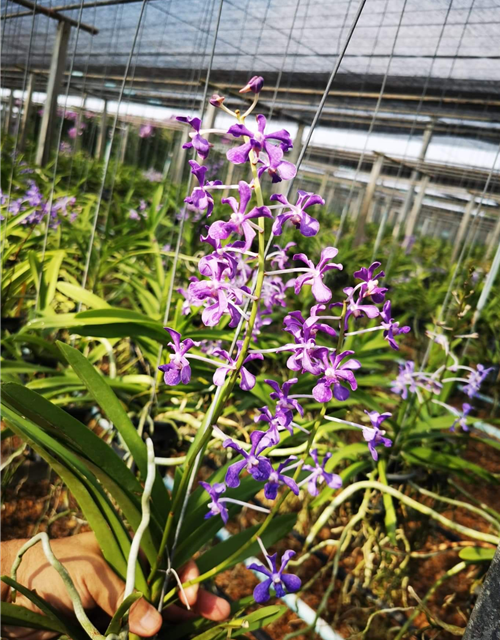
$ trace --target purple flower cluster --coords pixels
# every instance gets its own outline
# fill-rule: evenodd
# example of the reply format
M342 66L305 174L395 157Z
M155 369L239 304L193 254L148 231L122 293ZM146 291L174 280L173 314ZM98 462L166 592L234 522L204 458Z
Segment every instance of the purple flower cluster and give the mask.
M297 168L283 157L292 147L292 140L287 130L267 131L266 117L257 114L255 130L244 123L255 106L263 81L255 76L242 91L254 93L253 103L244 114L231 112L224 104L224 97L212 96L211 104L236 117L238 122L225 130L204 130L199 117L180 117L176 119L193 128L185 148L193 148L203 161L209 156L211 145L205 136L211 134L229 136L242 142L226 152L227 159L238 166L250 162L254 177L251 182L239 181L238 196L221 197L221 218L213 221L217 193L237 187L207 180L208 167L191 159L191 171L198 183L185 201L187 207L211 219L200 239L212 249L197 263L200 277L192 276L187 287L178 290L184 297L183 314L188 315L194 307L201 308L201 321L207 327L234 328L241 324L246 328L246 340L236 342L233 353L220 344L198 344L169 328L172 353L168 362L160 367L167 385L187 384L191 377L190 358L198 359L215 367L213 382L217 386L231 385L238 380L243 392L256 386L255 362L264 360L264 354L287 352L286 366L294 376L284 381L264 380L271 389L268 404L260 408L255 422L267 428L252 431L249 444L227 437L214 425L213 430L223 441L223 447L237 454L237 459L228 466L224 483L201 483L208 496L208 518L219 516L227 523L229 515L227 504L239 502L226 494L239 486L243 472L262 484L266 499L275 501L282 486L298 495L303 485L312 496L317 496L323 484L335 490L342 486L342 479L327 466L332 454L327 452L321 461L316 448L310 452L311 460L298 460L293 456L276 464L268 451L297 430L307 431L295 421L305 417L298 397L321 403L346 401L357 388L355 372L362 366L354 351L343 348L344 336L379 331L392 348L398 349L396 337L411 330L392 318L390 301L385 299L388 289L380 284L384 274L378 261L353 273L359 283L345 289L343 300L333 300L332 273L343 269L342 263L334 262L339 250L332 246L324 247L317 262L304 253L289 254L295 242L275 247L265 256L260 241L265 219L271 219L271 234L279 237L288 226L307 238L318 235L320 224L312 214L312 207L325 204L320 195L300 190L292 201L282 194L271 195L269 205L263 204L260 180L268 174L273 182L294 179ZM307 290L315 301L306 311L291 311L284 317L282 330L290 335L290 342L274 349L248 349L286 304L292 288L296 296ZM268 556L269 570L257 564L254 569L263 573L267 579L254 591L257 602L269 600L271 586L278 596L298 590L301 580L284 573L285 566L293 554L290 550L284 555L281 569L277 569L275 556ZM392 446L380 424L392 414L371 412L368 416L372 426L359 425L371 456L376 460L379 446ZM292 394L293 387L298 384L309 384L309 394ZM352 322L372 322L370 326L349 333ZM328 315L339 307L341 315ZM199 346L203 356L191 351ZM296 468L294 478L289 472Z
M50 219L49 223L51 228L56 228L66 217L71 223L76 219L78 212L75 207L76 203L76 198L68 196L55 199L50 207L50 200L45 199L41 191L37 185L33 180L29 180L24 196L12 198L7 205L7 199L4 195L0 200L0 206L6 206L9 214L15 216L30 212L20 222L24 225L35 225L40 224L48 215Z

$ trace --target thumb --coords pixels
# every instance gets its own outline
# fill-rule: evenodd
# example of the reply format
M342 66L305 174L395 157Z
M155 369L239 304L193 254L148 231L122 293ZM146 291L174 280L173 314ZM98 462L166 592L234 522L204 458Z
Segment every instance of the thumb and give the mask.
M155 635L160 629L162 625L162 616L154 607L143 598L140 598L131 608L129 614L129 628L132 633L142 637L150 637Z
M123 599L125 584L102 559L100 569L86 578L86 586L95 603L109 615L113 616ZM144 637L154 636L160 630L162 623L162 618L159 612L142 597L132 605L129 611L129 628L132 633Z

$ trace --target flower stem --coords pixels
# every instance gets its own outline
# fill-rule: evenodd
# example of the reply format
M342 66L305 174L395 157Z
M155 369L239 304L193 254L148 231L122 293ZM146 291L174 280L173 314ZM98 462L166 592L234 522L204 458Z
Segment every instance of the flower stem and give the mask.
M247 321L246 332L237 362L232 373L224 385L217 389L209 409L193 443L187 453L184 471L169 512L160 545L157 558L151 569L149 581L153 581L152 590L152 598L155 603L161 596L163 576L157 571L165 562L165 549L172 541L174 529L174 522L178 516L180 507L187 498L186 493L189 486L189 480L195 475L203 451L211 437L211 425L216 423L235 384L241 368L248 352L255 322L257 316L264 278L265 270L265 218L258 218L259 226L262 232L258 234L258 269L253 294L255 298L252 303L251 311ZM263 196L260 181L257 174L255 154L251 150L250 155L250 161L253 178L253 185L258 207L264 206ZM165 601L170 600L175 589L166 596ZM238 122L243 124L243 119L237 111ZM271 518L272 512L265 522Z

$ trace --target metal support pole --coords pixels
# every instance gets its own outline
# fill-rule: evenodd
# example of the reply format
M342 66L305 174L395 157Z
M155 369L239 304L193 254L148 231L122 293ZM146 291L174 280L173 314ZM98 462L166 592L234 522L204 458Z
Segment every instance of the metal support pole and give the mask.
M376 188L377 184L384 162L384 157L380 154L374 164L373 164L370 176L370 180L366 189L363 200L360 207L358 216L354 241L354 247L357 247L365 241L365 227L369 210Z
M103 111L102 110L100 125L95 154L95 156L99 161L103 161L106 145L107 135L107 100L104 100Z
M216 118L218 112L218 108L209 103L206 109L206 112L203 121L202 125L202 129L211 129L215 128L215 124ZM211 134L206 134L208 135L203 136L209 141Z
M413 200L416 184L420 178L420 172L418 169L414 169L411 174L408 190L396 224L393 230L393 237L396 242L399 238L400 230L406 219L410 210ZM433 120L426 128L423 136L422 145L418 159L419 165L424 161L432 136L435 124L435 120Z
M289 154L288 154L286 158L290 163L296 164L302 149L302 144L305 128L305 123L299 123L297 131L293 143L293 147Z
M53 50L47 89L47 93L39 136L35 163L41 166L45 165L49 159L53 131L53 127L57 112L57 101L60 89L62 77L65 66L68 42L71 28L69 24L65 22L60 22L57 28L56 39Z
M398 208L396 207L391 207L388 218L387 223L389 226L393 226L396 219L398 215Z
M332 185L329 191L326 200L325 208L328 212L331 208L334 200L335 194L335 187L336 186Z
M376 211L377 207L377 199L374 197L371 202L369 206L367 217L367 223L373 223L374 221Z
M329 176L327 172L325 172L322 177L318 192L320 196L324 198L324 194L326 193L328 182Z
M35 75L29 72L28 79L25 99L24 102L24 108L22 116L19 143L19 147L20 151L23 151L25 147L31 112L33 92L35 83Z
M428 188L429 180L429 176L425 176L420 182L418 195L415 199L412 209L407 219L405 233L404 245L406 246L414 232L418 219L422 205L426 190Z
M358 220L364 199L365 199L366 189L364 186L360 186L355 200L351 206L351 208L348 215L352 218L353 222L355 222Z
M454 246L451 258L451 263L454 263L456 260L469 225L470 220L475 203L475 198L472 194L465 208L460 224L457 235L455 239Z
M500 212L495 226L491 237L488 242L487 251L486 250L485 260L489 260L493 252L500 242Z
M428 227L429 227L430 219L428 216L424 221L421 230L420 235L423 237L427 235Z

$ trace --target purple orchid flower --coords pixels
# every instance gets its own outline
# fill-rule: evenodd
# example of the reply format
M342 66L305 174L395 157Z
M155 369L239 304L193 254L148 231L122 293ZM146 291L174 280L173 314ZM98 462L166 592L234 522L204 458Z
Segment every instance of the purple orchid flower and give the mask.
M243 304L243 292L245 289L236 287L231 283L223 281L224 273L228 267L227 263L221 260L212 260L205 263L206 268L211 269L211 273L210 280L191 282L188 288L189 296L201 304L205 301L213 301L202 311L202 320L205 326L216 326L224 313L229 313L231 317L231 321L229 325L231 328L237 325L239 321L240 315L236 306Z
M297 171L296 166L292 163L283 159L284 157L284 151L280 146L272 145L268 145L266 148L266 156L259 155L258 162L259 167L257 172L259 179L266 171L271 178L273 183L278 183L284 180L292 180L296 175Z
M450 428L450 431L454 432L458 424L464 431L468 432L469 428L467 424L467 418L470 412L473 408L471 404L466 403L462 403L462 414L457 417Z
M381 444L386 447L392 447L392 440L388 438L384 437L385 431L380 428L381 423L386 419L392 416L392 414L388 412L381 414L375 411L370 411L372 412L364 411L369 417L373 428L363 428L363 436L368 445L368 448L374 461L378 461L378 453L375 447Z
M273 321L271 317L268 316L270 312L258 310L252 333L252 338L254 342L257 342L257 337L262 333L262 329L270 325Z
M215 483L213 486L206 482L200 481L199 483L208 493L211 499L211 500L208 504L209 511L205 516L205 520L215 516L220 515L224 523L226 525L229 517L228 511L224 504L219 500L220 496L226 491L226 487L224 483Z
M364 296L370 296L375 304L384 303L385 295L388 290L387 288L379 286L379 280L386 275L382 270L378 274L374 275L375 270L381 266L380 262L376 261L371 264L369 268L362 267L360 270L354 272L354 277L363 281L367 284L364 290Z
M261 299L266 311L271 312L274 306L278 306L286 308L286 290L287 286L279 276L268 276L264 278L261 294Z
M327 262L338 254L338 250L333 247L327 247L321 251L320 260L316 266L304 253L293 255L293 260L299 260L305 263L309 269L307 273L302 274L296 279L294 289L297 296L305 284L312 284L312 292L314 297L318 303L325 303L329 302L332 296L332 292L323 282L324 275L329 271L333 269L343 270L343 266L339 264Z
M182 145L186 149L191 148L195 149L199 157L205 159L208 157L211 144L204 138L199 133L202 123L199 117L190 117L178 116L176 120L190 125L195 130L190 134L192 141Z
M166 329L169 333L173 341L172 343L168 343L168 346L172 348L174 353L170 358L170 362L157 368L164 373L164 382L170 386L175 386L181 382L188 385L191 377L191 370L188 359L184 355L194 346L199 346L199 344L188 338L181 342L181 334L174 330L167 327Z
M272 229L272 233L277 236L281 235L284 222L290 221L300 231L302 235L308 237L315 236L319 230L319 223L306 212L306 209L316 204L324 205L325 201L318 195L298 189L298 197L295 206L289 202L285 195L281 194L273 194L270 198L271 201L277 201L284 205L286 210L278 215L275 220Z
M350 317L358 318L363 315L371 319L378 317L381 313L379 309L375 305L367 304L362 304L364 297L364 289L367 285L363 284L359 291L359 295L357 300L354 300L354 294L357 288L349 287L344 288L343 291L347 296L346 303L347 303L344 324L346 330L348 326L348 322ZM342 302L331 303L331 308L338 307L344 307Z
M408 326L399 327L399 322L394 321L391 316L391 301L386 301L380 314L383 321L381 323L384 328L383 336L388 342L391 347L396 350L400 349L394 338L396 335L408 333L412 328Z
M295 398L289 398L292 386L298 382L298 378L292 378L285 382L280 386L276 381L269 379L265 379L264 382L274 390L270 394L270 398L276 401L276 415L282 417L283 424L289 425L293 419L293 411L297 411L303 418L304 414L304 410Z
M208 166L200 166L195 160L188 160L191 167L191 172L197 179L199 183L199 186L194 188L190 196L186 197L184 201L196 209L207 212L207 217L210 217L214 207L214 200L212 194L206 188L207 186L220 185L223 183L219 180L210 182L206 182L206 174L208 170Z
M268 155L273 153L273 146L268 140L277 140L281 145L281 149L285 152L294 147L289 132L283 129L270 134L265 134L265 129L267 122L266 118L262 115L257 115L256 118L258 130L255 134L244 125L240 124L231 125L227 133L236 137L247 136L249 141L240 146L230 149L226 155L228 160L236 164L242 164L248 161L250 151L253 149L258 157L260 151L265 151Z
M287 315L284 320L284 330L292 334L297 342L301 342L306 341L312 338L315 339L318 332L321 331L333 337L337 335L335 330L327 324L321 322L321 317L317 313L326 309L325 305L318 304L311 307L309 318L304 319L300 311L294 311Z
M493 369L493 367L485 368L483 364L478 364L475 371L471 372L468 377L468 383L463 387L463 391L467 394L469 398L473 398L479 393L481 385L484 380Z
M298 495L300 490L296 482L291 477L284 475L283 471L295 460L297 460L297 456L291 456L281 463L280 463L276 469L273 469L264 488L264 494L266 499L271 500L275 500L280 486L285 485L289 487L294 494Z
M30 181L30 186L26 192L26 196L27 202L30 207L36 207L40 206L43 202L43 197L41 192L35 182Z
M293 427L284 419L282 414L277 414L273 415L268 407L265 406L259 409L260 414L255 418L255 422L266 421L269 425L269 426L262 444L266 447L270 447L279 444L280 440L280 431L287 429L293 436Z
M241 348L241 342L238 346L238 352L233 359L226 350L220 349L215 349L212 354L227 361L228 365L223 365L216 370L213 377L213 381L216 386L222 386L228 373L235 370ZM250 373L246 367L242 366L240 370L241 379L240 388L245 391L251 390L256 385L256 379L254 375ZM249 353L243 361L243 365L254 360L264 360L262 353Z
M282 248L278 245L273 245L273 247L276 251L267 256L270 260L271 265L276 269L282 270L285 269L289 261L287 253L293 246L297 246L295 242L289 242Z
M10 202L8 208L8 212L14 215L17 215L25 210L25 208L21 205L23 204L23 200L22 199L18 199Z
M325 465L332 455L331 453L327 453L324 457L321 465L318 460L318 453L316 448L310 452L315 463L314 467L310 465L303 465L303 470L307 471L311 471L311 475L306 479L301 482L301 485L307 481L307 488L310 495L314 497L319 494L319 490L318 485L321 485L324 481L331 489L339 489L342 485L342 478L336 474L327 472L325 470Z
M224 448L230 447L243 456L242 460L236 462L228 467L225 479L227 485L231 488L235 488L239 486L240 482L240 473L245 469L250 473L255 480L263 482L267 481L273 469L271 464L267 458L260 455L269 445L265 432L258 431L254 431L250 434L251 448L249 452L246 451L230 438L226 439L223 443Z
M278 571L276 564L277 554L270 555L266 555L269 567L269 569L260 564L254 563L250 564L248 568L254 571L264 574L268 578L256 586L253 593L255 601L260 604L267 602L271 598L270 589L272 586L277 597L281 598L287 593L295 593L301 588L301 581L299 577L292 574L284 573L286 566L290 560L297 552L288 549L283 555L280 569Z
M263 217L272 218L271 211L265 206L259 207L255 207L246 214L245 212L252 195L250 184L240 180L239 185L240 203L234 197L222 198L221 203L230 205L233 211L228 222L222 221L217 221L212 224L208 230L208 235L213 238L218 239L226 239L234 232L244 236L245 240L242 249L248 251L256 234L249 220L256 218Z
M408 398L408 393L417 393L418 387L422 388L433 393L439 393L443 385L437 381L433 376L422 372L415 372L415 363L412 361L406 361L404 364L399 366L399 372L397 378L391 384L391 391L401 396L404 400Z
M348 399L349 395L349 390L340 383L347 383L354 392L357 388L357 383L353 371L361 368L361 363L355 359L349 359L345 363L341 364L346 357L352 355L354 351L344 351L337 355L335 351L329 353L325 350L321 350L320 356L323 366L323 375L313 389L312 393L315 399L319 402L329 402L333 396L339 401L344 401ZM333 385L333 394L331 389Z
M200 235L200 240L211 245L213 249L213 253L202 256L198 264L198 269L200 273L206 277L212 277L215 265L214 260L215 260L226 265L227 271L227 275L230 279L234 279L236 277L238 268L238 261L234 254L226 251L225 250L220 239L210 237L207 233L207 236Z
M143 124L145 125L141 125L139 132L139 137L144 138L148 138L152 136L154 132L154 128L153 125L149 124Z
M240 89L239 93L244 93L251 92L257 94L259 94L263 87L264 83L264 78L261 76L253 76L242 89Z
M141 218L141 217L137 211L133 209L132 208L129 212L129 216L128 216L130 220L140 220Z

